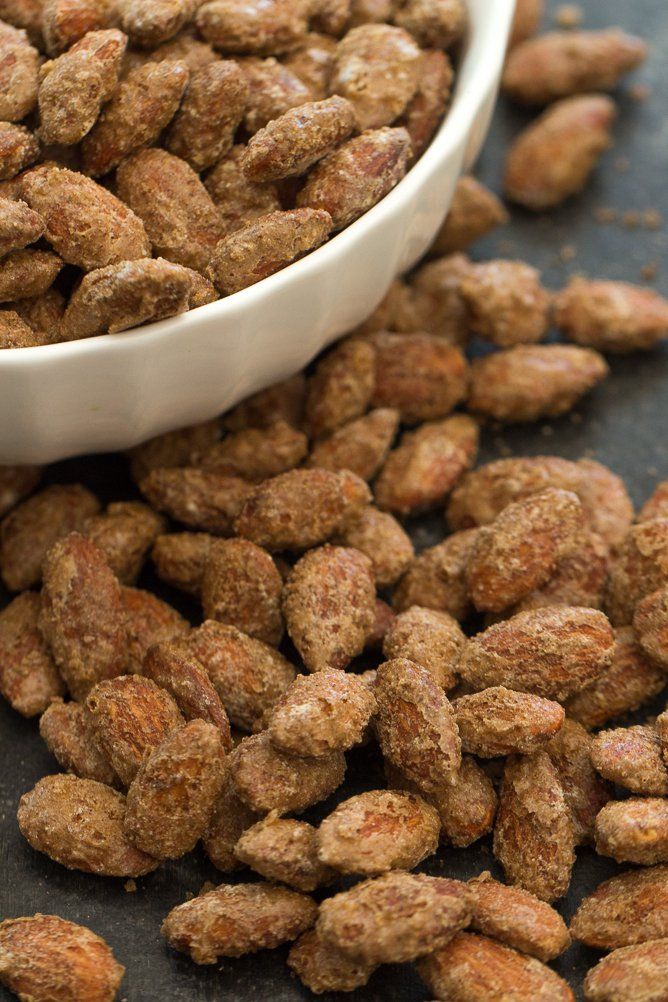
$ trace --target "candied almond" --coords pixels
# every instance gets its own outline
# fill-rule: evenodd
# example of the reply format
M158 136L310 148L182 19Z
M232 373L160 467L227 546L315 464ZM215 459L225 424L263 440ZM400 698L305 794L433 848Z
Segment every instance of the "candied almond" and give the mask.
M552 208L583 189L600 156L611 144L610 130L616 114L616 106L610 98L600 95L585 95L559 100L522 132L510 147L506 160L504 188L507 197L531 210L540 211Z
M440 823L437 811L418 796L389 790L366 791L344 801L321 822L317 835L319 860L341 873L374 876L392 870L411 870L436 851L439 839Z
M271 744L269 733L265 731L242 740L229 757L232 780L237 793L244 803L258 813L267 813L273 810L283 813L298 813L325 799L340 786L344 779L346 763L343 753L337 751L318 758L297 758L279 751Z
M472 927L475 931L500 941L504 944L547 963L565 951L571 942L568 930L562 918L556 910L530 893L517 887L507 886L493 879L489 873L485 872L467 883L474 896Z
M14 710L26 717L36 716L46 710L53 699L64 694L65 686L38 627L41 607L40 595L32 592L24 592L15 598L0 611L0 692Z
M51 56L68 49L90 32L109 28L113 20L112 0L44 0L42 5L41 28L46 49Z
M124 973L124 967L118 963L107 943L89 929L56 916L37 913L32 916L5 920L0 925L0 982L20 998L38 1001L44 999L83 999L99 1002L114 1002Z
M429 671L438 685L446 690L453 688L457 680L457 664L466 640L456 620L448 613L414 605L399 614L386 634L383 643L383 654L389 660L400 658L407 659Z
M321 905L316 929L323 942L336 948L346 955L369 964L406 962L433 952L451 939L454 934L470 922L473 899L467 885L460 881L398 871L387 873L379 877L362 882L350 889L325 900Z
M548 743L563 725L565 716L563 708L557 703L532 694L516 692L499 685L473 694L460 697L454 700L453 707L463 750L482 758L493 758L517 753L530 754Z
M187 466L175 468L158 468L153 470L140 483L141 490L153 507L168 514L173 518L192 528L216 534L228 535L232 532L233 524L252 488L250 484L238 477L226 476L215 472Z
M646 868L629 870L601 883L594 891L583 899L571 921L570 932L574 939L597 949L610 950L664 937L668 934L668 865L659 865Z
M302 0L270 0L260 5L249 5L237 0L207 0L199 6L196 18L196 25L201 35L215 47L230 53L242 53L273 54L289 51L296 42L306 33L308 5Z
M359 550L371 560L374 579L378 588L389 586L397 581L409 565L414 555L413 545L410 538L396 519L390 514L369 506L356 521L352 523L333 540L344 546Z
M668 302L654 290L623 282L607 281L590 281L575 276L555 298L554 322L569 340L584 346L615 354L652 349L668 332Z
M214 542L209 549L201 585L201 599L205 619L214 620L234 626L247 635L276 646L281 642L284 627L281 606L283 581L271 556L264 550L244 538Z
M126 798L120 793L99 782L70 775L59 774L42 777L33 789L21 797L17 814L20 831L33 848L65 867L103 876L138 877L155 870L159 864L157 860L134 847L126 838L123 832Z
M450 100L454 76L453 64L445 53L436 49L429 49L422 52L416 91L400 121L408 133L411 140L413 157L418 158L428 147L444 117Z
M84 525L84 535L103 552L109 565L122 584L130 585L135 582L142 568L145 557L156 538L165 527L164 520L146 505L139 502L114 502L109 505L104 513L92 516Z
M584 996L587 1002L620 1002L625 999L632 999L636 1002L657 1002L668 993L668 937L637 945L620 948L603 958L587 974L584 984Z
M204 179L205 186L217 208L223 229L223 234L227 235L243 226L247 222L280 209L281 207L276 186L272 184L258 184L248 181L241 168L245 147L241 145L234 145L228 154L217 163Z
M0 255L4 255L24 248L29 244L36 242L43 234L45 229L45 223L41 216L28 207L22 200L15 201L2 198L0 202Z
M141 0L115 0L117 12L120 17L121 27L135 45L151 49L172 38L191 20L198 5L197 0L151 0L149 7Z
M414 605L449 613L454 618L461 621L467 617L471 607L465 573L469 557L477 537L477 529L468 529L452 534L441 543L425 550L415 557L394 592L392 601L395 609L401 613Z
M29 42L25 31L16 29L4 23L0 25L0 120L7 122L19 122L32 112L36 105L39 86L40 53ZM4 9L0 9L0 15L6 16Z
M347 338L340 342L317 362L314 374L308 379L305 408L305 418L310 434L317 439L333 433L348 422L363 416L369 406L374 387L375 373L375 351L372 344L360 338Z
M0 517L4 517L8 512L33 491L39 482L42 470L36 466L14 466L0 465Z
M334 872L318 859L316 829L306 822L280 818L274 812L245 830L234 848L236 857L268 880L286 884L295 889L304 892L312 892L319 886L330 881Z
M591 762L602 777L624 788L639 796L668 796L668 771L663 760L659 736L655 728L650 725L640 725L624 728L618 728L599 732L591 746Z
M544 750L529 756L512 756L506 760L498 810L495 823L493 853L503 867L507 880L512 884L521 887L547 902L563 896L568 888L575 856L574 848L575 840L571 813L565 798L556 768Z
M335 230L341 230L368 211L391 191L406 173L412 149L410 136L404 128L383 128L367 131L347 142L326 157L312 170L297 197L297 206L328 212Z
M39 731L49 750L63 770L85 779L90 779L111 786L119 786L118 777L95 743L85 709L82 704L72 701L66 703L57 698L50 704L42 715L39 722Z
M371 562L364 554L354 549L327 545L310 551L299 560L290 574L283 593L283 611L288 632L309 672L318 672L329 668L344 669L352 658L361 653L375 620L375 588Z
M632 622L636 606L645 598L668 583L668 518L658 518L634 525L629 530L613 561L608 581L605 608L615 626L622 626Z
M121 599L126 621L128 653L128 673L142 674L144 657L152 645L167 642L185 636L190 630L190 623L168 604L149 591L124 586L121 590Z
M544 12L544 0L517 0L514 16L511 28L510 48L536 34L540 26Z
M496 345L503 348L540 341L546 332L549 318L550 298L540 281L540 273L532 267L520 261L494 260L471 265L462 276L459 288L462 297L469 311L469 323L475 333Z
M596 772L592 764L591 755L593 739L580 723L567 717L559 731L545 747L545 749L557 771L566 802L570 809L577 844L592 843L594 839L594 825L596 816L601 808L610 800L609 788Z
M264 59L249 57L238 61L244 72L250 89L250 95L244 120L245 129L251 135L285 113L291 108L300 106L312 100L313 96L305 83L286 65L272 57ZM292 5L295 0L279 0Z
M302 983L315 994L333 991L340 992L351 992L366 985L375 968L359 959L348 957L321 940L317 930L313 929L302 935L291 948L286 962Z
M23 126L7 123L0 123L0 180L6 180L14 178L22 171L38 159L40 151L39 142L32 132Z
M308 449L307 436L284 420L280 419L264 428L248 428L228 434L221 442L212 445L195 458L196 465L222 474L238 476L250 481L259 482L296 468L306 456Z
M498 226L503 225L508 221L508 213L497 196L471 175L459 178L448 215L431 248L431 254L446 255L465 250L473 243Z
M215 802L209 823L202 837L202 844L207 857L216 868L227 873L237 870L242 866L234 851L242 833L258 821L258 815L245 805L237 795L229 773L229 762L227 766L222 787Z
M221 957L237 957L263 949L275 948L284 942L294 940L313 924L318 908L311 898L286 888L267 883L251 884L223 885L171 909L162 925L161 931L173 949L187 953L198 964L213 964Z
M340 671L327 670L309 676L299 675L266 715L265 722L271 742L280 751L300 757L315 758L337 751L345 751L362 740L376 708L375 698L361 677Z
M158 468L181 467L189 466L197 454L206 450L219 440L221 435L220 420L216 419L165 433L142 443L129 451L132 477L138 483L153 470Z
M308 461L309 466L327 469L335 472L347 469L370 482L382 466L388 455L399 425L399 415L396 410L389 408L379 408L338 428L330 437L315 443Z
M603 602L603 596L610 564L610 549L603 539L596 533L587 530L580 536L576 550L558 563L552 576L540 587L531 592L516 605L513 611L517 612L557 605L580 606L601 609Z
M215 538L207 533L185 532L158 536L150 554L158 577L168 585L199 596L209 550Z
M668 517L668 480L664 480L657 484L652 494L642 507L637 516L636 521L641 522L650 520L659 517Z
M311 93L314 100L325 100L329 93L329 83L333 66L334 58L337 48L337 40L328 35L315 32L308 32L283 59L284 65L301 80Z
M657 797L633 797L622 801L612 801L603 807L597 816L595 825L596 849L599 855L610 856L618 862L630 862L645 866L668 862L668 799Z

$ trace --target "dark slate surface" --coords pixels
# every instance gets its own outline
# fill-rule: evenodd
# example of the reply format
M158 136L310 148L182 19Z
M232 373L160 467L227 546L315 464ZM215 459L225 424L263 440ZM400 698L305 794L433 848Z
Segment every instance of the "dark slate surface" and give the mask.
M285 972L285 949L202 969L167 950L158 931L165 912L209 880L219 882L217 872L199 854L169 865L138 882L135 894L126 891L122 880L106 880L69 872L33 852L18 834L15 818L18 797L56 766L38 736L36 723L24 721L0 705L0 917L50 911L87 925L106 938L127 970L120 997L131 1002L160 1002L169 998L195 1002L216 999L288 1002L313 997ZM664 115L668 65L662 57L668 46L668 13L662 0L644 0L634 5L622 0L586 0L587 25L598 26L619 23L650 38L654 56L636 79L650 86L654 95L645 104L632 99L628 84L621 90L617 142L584 197L542 220L514 211L512 224L476 247L476 256L521 256L544 270L547 284L557 289L572 272L639 281L642 267L655 261L660 267L656 285L666 294L666 230L629 229L618 223L606 226L595 221L595 210L611 206L619 212L668 208L665 195L665 152L668 147L668 120ZM588 454L608 464L626 479L636 504L645 500L657 479L668 477L668 349L653 354L612 361L612 377L576 415L548 425L485 434L482 462L500 456L509 448L520 454L554 453L573 459ZM48 472L51 480L83 480L106 500L132 495L123 459L69 461ZM355 997L362 1002L421 1002L429 997L410 967L381 969ZM480 165L481 178L498 187L504 146L528 116L502 106ZM425 868L432 873L466 878L494 866L488 840L467 851L443 851ZM584 848L579 852L570 893L559 908L569 917L582 897L618 868ZM595 952L574 947L554 965L579 994L584 971L596 960ZM353 789L372 788L380 782L380 763L368 752L350 755L350 775ZM444 532L439 517L414 525L415 541L421 548L438 540ZM195 619L197 609L183 609Z

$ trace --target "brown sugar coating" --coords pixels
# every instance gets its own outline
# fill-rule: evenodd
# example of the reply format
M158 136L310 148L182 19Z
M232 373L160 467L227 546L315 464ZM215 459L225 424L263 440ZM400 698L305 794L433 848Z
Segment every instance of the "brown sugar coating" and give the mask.
M631 623L636 606L644 598L668 583L668 518L659 518L643 522L631 527L613 562L608 582L605 607L614 625L621 626Z
M52 547L45 559L39 628L73 697L82 700L96 683L122 674L127 664L127 637L120 585L107 564L101 551L78 533L71 533Z
M315 758L324 756L336 751L345 751L362 740L376 708L375 698L361 677L340 671L325 670L312 675L298 676L266 716L266 725L272 744L281 751L301 757Z
M334 58L337 47L337 41L331 36L310 31L283 59L283 63L297 76L310 91L314 100L324 100L329 95L329 83L333 68Z
M243 145L234 145L226 157L221 158L204 179L205 186L218 210L222 225L222 234L227 235L243 226L244 224L281 208L277 190L274 184L255 183L248 180L240 167L246 150Z
M466 640L456 620L447 613L414 605L399 614L385 636L383 644L383 653L387 659L405 658L428 670L438 685L447 690L453 688L457 680L457 665Z
M0 310L0 349L9 349L34 347L50 343L50 339L46 335L42 335L36 332L21 319L17 312Z
M479 531L470 556L466 573L470 595L476 608L482 611L501 612L516 603L549 580L561 560L571 554L577 546L584 519L580 501L574 493L551 488L506 506L491 525L482 527Z
M610 799L609 787L596 772L592 764L591 757L593 739L580 723L567 717L562 727L547 745L545 749L557 771L566 802L570 809L577 844L591 844L594 839L594 824L598 812Z
M17 815L20 831L32 847L68 869L75 869L102 876L139 877L156 869L159 864L157 860L131 845L122 831L126 800L122 794L100 783L70 775L60 774L43 777L20 801Z
M63 266L63 262L58 256L47 251L24 249L7 255L0 262L0 302L9 302L20 297L22 290L30 297L42 295L51 287Z
M633 618L633 626L641 647L653 663L668 669L668 585L646 596L637 606Z
M612 801L601 810L596 819L596 849L599 855L610 856L618 862L630 862L646 866L668 862L668 800L657 797L633 797L622 801Z
M472 928L477 932L501 941L506 945L537 958L545 963L560 955L569 947L571 940L564 921L556 910L530 893L519 888L507 886L493 879L486 871L468 883L474 897Z
M12 179L28 166L32 164L38 159L40 150L39 143L36 138L27 128L9 123L0 123L0 180Z
M668 909L666 891L668 887L668 866L660 865L641 869L630 870L603 882L590 894L583 899L571 921L570 932L574 939L598 949L611 950L650 940L665 938L668 931Z
M266 883L251 884L223 885L172 909L163 923L161 931L172 948L187 953L198 964L214 964L219 957L237 957L264 949L272 949L284 942L294 940L314 923L318 906L308 897L291 890Z
M445 53L435 49L430 49L422 52L417 89L400 121L410 136L414 158L418 158L426 150L444 118L450 99L454 77L454 72L451 61Z
M230 776L228 760L226 762L225 776L222 787L215 802L211 818L202 838L202 845L207 856L216 868L223 872L229 873L239 869L242 865L235 855L235 848L243 832L258 821L258 815L253 811L238 797Z
M190 630L190 624L177 610L150 592L141 589L125 587L121 589L121 598L126 620L128 658L128 672L141 674L144 658L149 648L155 644L170 641L186 635Z
M137 152L122 163L117 173L117 188L120 197L143 221L156 254L176 263L201 271L205 269L223 232L215 206L194 170L183 160L166 151L153 148Z
M238 859L269 880L286 884L295 889L304 892L313 892L319 885L331 881L334 872L318 859L317 830L305 822L282 818L271 812L267 817L246 829L235 846L235 854Z
M463 277L460 286L461 294L468 308L471 327L480 336L503 348L540 341L545 333L548 325L550 298L540 282L540 273L530 266L519 261L495 260L471 266Z
M39 85L39 76L40 56L36 48L29 44L28 38L25 32L3 23L0 28L0 120L8 122L20 122L36 107Z
M26 717L36 716L46 710L52 700L64 694L65 686L39 630L41 603L40 596L32 592L24 592L4 607L0 613L0 691L15 711Z
M176 859L192 850L208 824L224 779L224 754L219 728L202 720L194 720L181 728L171 732L143 763L128 792L124 831L132 844L158 858Z
M579 537L577 547L574 552L560 561L551 577L540 587L534 590L517 604L513 611L518 612L554 605L581 606L602 609L604 592L610 565L610 549L606 542L596 533L586 530Z
M222 535L228 535L232 532L233 524L251 490L251 485L241 478L222 475L215 472L191 467L177 468L159 468L152 471L140 484L142 491L152 506L191 528Z
M612 664L596 680L569 699L566 705L568 714L587 728L598 728L611 720L637 708L657 695L666 686L665 672L646 657L638 644L632 629L625 627L616 630Z
M584 986L586 999L590 1002L613 1002L621 997L633 998L635 1002L652 1002L664 995L668 989L668 939L664 938L643 944L621 948L604 957L587 975Z
M609 374L607 363L597 352L572 346L571 345L521 345L474 361L471 368L471 390L468 405L473 412L508 423L534 421L546 417L557 417L571 410L579 400Z
M375 483L374 492L378 507L401 516L418 514L440 506L467 470L474 462L477 454L479 431L477 423L467 415L457 414L447 419L422 425L414 431L405 433L400 442L390 454Z
M21 318L33 331L38 338L43 338L44 343L51 343L59 341L60 331L60 326L66 307L65 297L53 286L42 295L24 300L20 300L13 304L16 312Z
M244 739L229 756L231 775L237 794L250 808L258 813L267 813L273 810L283 813L299 813L308 807L325 799L344 782L345 760L343 753L335 752L317 759L296 758L278 751L271 743L268 733L264 732Z
M659 736L654 727L649 724L602 731L594 739L591 749L591 757L592 763L601 776L617 785L625 788L636 794L644 796L668 796L668 771L663 760Z
M260 725L265 713L273 707L295 678L295 668L272 647L256 639L247 636L234 627L212 621L208 621L191 633L186 642L186 650L193 654L205 669L232 723L236 726L251 732Z
M147 553L157 537L165 528L164 520L149 507L139 502L115 502L110 504L103 514L93 516L85 524L85 534L104 554L110 567L123 584L133 584L139 575Z
M321 161L310 173L304 186L297 196L297 206L327 211L336 231L341 230L361 216L388 194L405 175L412 150L411 138L405 128L383 128L366 132L350 140Z
M411 870L437 850L441 823L437 811L421 798L412 794L381 790L365 792L342 802L321 824L318 830L318 857L324 863L342 873L375 876L391 870Z
M183 62L164 61L157 63L149 63L131 70L123 80L92 129L85 138L81 147L86 172L95 177L104 175L120 164L123 159L138 150L151 144L174 117L188 83L189 71Z
M316 995L331 991L344 992L351 992L366 985L371 975L375 969L375 965L369 965L358 959L349 958L322 940L314 928L302 935L291 948L287 960L287 964L305 986Z
M468 175L458 181L449 213L432 247L433 253L445 255L467 250L470 245L498 226L507 223L508 215L501 201L488 189L473 177Z
M138 483L154 469L180 467L188 466L196 454L207 449L220 439L221 432L220 419L215 419L167 433L153 438L130 450L128 454L132 477Z
M492 626L468 642L459 663L459 670L464 680L480 689L492 685L502 685L520 692L531 692L549 699L564 700L597 680L611 665L614 645L614 633L606 617L599 611L582 608L554 607L516 614L510 619Z
M373 573L377 587L386 587L393 584L400 578L412 561L414 554L412 541L398 521L390 514L369 506L355 522L350 524L347 529L335 538L335 542L359 550L371 560Z
M626 34L615 28L602 31L559 31L549 32L515 47L510 55L504 71L503 87L506 94L519 103L530 105L541 105L577 94L614 89L622 76L642 63L647 55L647 45L640 39Z
M0 202L0 254L4 255L23 248L29 244L37 241L44 232L45 224L41 216L32 210L22 201L18 201L2 198Z
M305 83L287 66L272 57L264 59L249 57L238 61L243 70L250 88L250 96L244 120L245 129L251 135L285 113L291 108L300 106L312 100L313 96Z
M575 856L574 850L575 838L571 814L555 767L546 752L539 751L532 755L511 757L506 761L494 833L494 855L503 867L508 881L534 894L542 900L550 902L563 896L568 888Z
M446 417L467 396L469 368L461 350L434 336L419 334L377 333L371 339L376 351L375 386L371 402L374 407L390 407L399 410L403 424L417 424Z
M197 465L228 475L234 475L257 483L298 467L308 452L308 439L304 433L294 428L286 420L278 420L264 428L249 428L228 434L221 442L214 444L197 457Z
M147 48L153 48L174 37L192 18L198 5L195 0L153 0L148 8L141 0L117 0L117 9L123 30L128 34L135 45Z
M379 669L374 690L378 705L376 729L383 755L421 789L430 794L454 779L461 764L461 744L452 706L430 672L405 658L385 662Z
M239 431L248 428L266 428L282 419L294 427L299 427L303 415L306 381L304 373L296 373L295 375L272 385L247 398L223 416L223 426L230 431Z
M531 210L541 211L554 207L582 190L601 155L611 145L610 130L616 114L616 106L610 98L599 95L586 95L559 100L523 131L509 149L506 161L504 188L507 197Z
M151 553L151 558L156 571L161 580L171 586L196 595L200 593L203 576L209 551L215 538L207 533L184 532L158 536Z
M32 209L42 216L46 224L45 236L63 260L89 271L109 265L147 257L150 251L150 245L142 222L132 211L111 193L89 178L68 169L55 166L41 166L23 176L21 188L22 197Z
M185 719L189 721L200 719L210 723L218 729L224 750L229 750L232 744L229 721L226 712L209 676L201 662L190 653L189 640L159 643L151 647L145 656L142 667L142 674L171 695Z
M299 0L272 0L258 8L240 4L234 0L207 0L199 9L196 19L197 28L205 39L224 52L269 54L280 53L288 50L306 33L307 4Z
M160 688L152 680L136 676L122 676L115 679L100 683L92 689L85 704L94 738L124 785L129 787L144 760L163 740L170 732L182 726L183 719L175 702L168 692Z
M63 770L84 779L89 779L111 786L120 786L119 781L113 769L95 743L85 709L81 704L73 701L65 703L58 699L53 701L41 716L39 723L39 731L48 748Z
M110 27L113 20L112 0L45 0L42 5L41 25L45 46L50 55L55 55L69 48L88 33Z
M320 102L310 103L289 110L260 130L250 139L242 163L244 173L251 182L266 182L301 175L316 163L343 143L353 133L356 123L354 106L342 97L335 96Z
M242 228L223 238L216 246L207 269L207 275L221 293L231 295L259 282L292 263L324 243L332 230L332 221L328 213L316 207L269 213L249 222Z
M637 514L636 521L641 522L650 520L659 517L664 517L668 516L668 480L664 480L657 484L652 494L645 503Z
M322 903L316 929L323 942L330 944L346 955L369 964L406 962L433 952L452 938L454 934L470 922L472 899L467 886L459 881L402 872L391 872L374 879L364 881Z
M390 408L379 408L340 427L330 436L314 444L307 465L338 472L347 469L368 481L372 480L386 460L397 431L399 422L399 412Z
M36 466L5 466L0 466L0 517L4 517L11 509L33 491L38 484L41 476L41 469Z
M565 716L563 708L559 704L528 693L515 692L500 685L454 700L453 706L463 750L484 758L493 758L516 753L529 754L547 744L563 725Z
M271 551L298 550L316 546L354 522L363 513L371 498L369 488L360 478L346 471L338 473L317 469L300 469L287 472L251 488L247 499L235 523L235 530L237 534Z
M621 282L591 281L575 276L555 298L555 324L569 340L581 345L614 354L652 349L668 330L668 302L654 290Z
M118 963L107 943L87 928L55 916L38 913L32 916L6 920L0 924L0 981L20 998L45 999L79 999L91 1002L114 1002L124 973L124 967Z
M355 419L362 418L370 405L375 383L375 369L376 353L373 345L367 341L359 338L345 338L318 361L313 375L308 379L305 412L305 417L311 435L316 438L323 438Z
M234 626L247 635L276 646L280 643L284 632L281 604L283 581L271 556L264 550L244 538L216 542L210 547L202 580L201 595L204 618Z
M458 933L448 945L419 963L418 972L433 994L460 1002L485 1002L496 994L511 1002L574 1002L574 995L566 983L551 969L537 960L489 938L471 933Z
M353 657L361 653L375 620L375 602L376 596L371 564L368 558L355 549L327 545L311 551L299 560L290 574L283 593L283 611L288 632L309 672L318 672L329 668L344 669Z
M461 621L467 616L471 606L465 574L469 556L477 536L476 528L454 533L441 543L427 549L415 557L393 593L393 605L400 613L414 605L449 613L454 618Z
M365 25L350 30L338 46L329 91L348 99L353 105L360 130L373 129L391 125L402 114L417 89L420 65L420 50L415 40L406 30L389 25Z
M394 22L411 33L422 47L448 48L461 39L467 24L467 16L466 7L462 0L400 0L394 15Z

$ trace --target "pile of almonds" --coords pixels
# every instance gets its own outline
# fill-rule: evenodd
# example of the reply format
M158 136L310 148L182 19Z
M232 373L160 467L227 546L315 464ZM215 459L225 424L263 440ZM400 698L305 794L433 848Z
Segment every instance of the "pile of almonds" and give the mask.
M668 683L668 481L661 482L637 514L621 479L597 461L548 455L504 458L476 467L478 441L488 422L528 422L567 413L608 371L602 354L652 348L668 330L668 302L636 285L575 279L553 297L530 266L517 261L470 262L469 244L507 218L500 201L472 178L464 178L429 260L395 285L373 315L309 369L246 400L218 419L162 436L131 451L128 464L143 500L119 500L106 507L82 484L39 486L39 469L0 467L0 574L13 599L0 614L0 690L16 712L33 718L61 771L43 777L20 801L17 824L30 846L66 868L134 880L201 846L223 875L245 868L248 879L206 890L166 914L161 930L169 946L204 965L292 942L287 965L311 992L354 992L383 964L414 963L433 998L449 1002L570 1002L575 994L549 964L576 941L606 952L585 978L588 1002L655 1002L668 997L668 711L626 727L623 716L651 704ZM55 915L0 921L0 981L22 998L112 1002L124 970L98 935ZM578 90L611 85L624 67L619 32L606 32L608 78L603 79L599 48L570 33L581 81L564 94L564 73L550 70L549 52L568 49L542 37L513 49L506 74L519 96L525 59L541 103ZM465 848L488 835L505 883L485 871L467 882L411 872L443 846ZM583 899L568 928L553 904L569 891L577 847L585 845L627 867ZM352 795L345 788L347 757L362 745L383 757L385 786ZM200 603L202 620L194 624L138 582L148 560L163 583ZM449 530L440 543L416 554L405 519L442 510ZM464 351L473 333L489 343L491 351L469 363ZM540 344L552 322L569 343ZM325 815L318 825L300 816L316 804Z

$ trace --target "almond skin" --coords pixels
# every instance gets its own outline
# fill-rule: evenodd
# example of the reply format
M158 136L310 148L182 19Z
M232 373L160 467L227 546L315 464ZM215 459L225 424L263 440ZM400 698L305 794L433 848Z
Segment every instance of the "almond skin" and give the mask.
M593 739L583 726L576 721L567 716L562 727L544 748L556 768L566 801L571 812L576 840L577 844L591 844L594 840L594 827L597 814L610 799L611 795L608 784L597 774L592 764L591 755Z
M637 794L645 796L668 796L668 771L663 761L660 738L655 728L650 725L640 725L626 728L619 728L600 732L594 740L591 751L592 764L604 778Z
M655 797L633 797L623 801L612 801L602 809L596 819L596 850L601 855L610 856L618 862L629 862L645 865L668 862L668 800Z
M604 957L587 975L584 986L584 996L587 1002L617 1002L624 999L632 999L636 1002L658 1002L665 997L668 990L668 939L664 938L638 945L621 948Z
M474 909L472 927L478 932L501 941L506 945L537 958L546 963L563 953L570 945L570 936L563 920L557 911L528 892L516 887L509 887L493 879L487 872L468 882L474 897Z
M234 853L237 859L249 866L268 880L285 884L301 892L312 892L320 885L332 881L335 872L318 859L318 845L316 829L306 822L282 818L273 812L245 830L234 847Z
M452 701L463 750L479 757L490 758L518 753L529 754L549 742L562 726L565 718L564 709L557 703L531 694L519 693L500 686L486 689L479 693L461 697Z
M0 691L15 711L26 717L36 716L47 709L51 701L65 693L65 685L38 628L41 606L41 596L32 592L24 592L7 605L0 613Z
M292 947L287 959L287 964L295 973L303 984L315 994L333 991L342 992L351 992L365 985L375 969L375 965L369 965L358 959L349 958L328 944L323 943L316 929L305 933Z
M6 920L0 924L0 982L21 999L42 1000L77 1000L81 1002L114 1002L125 969L118 963L106 942L87 928L56 916L37 913L33 916Z
M610 950L668 936L668 865L659 865L642 869L629 870L600 884L595 891L583 899L571 922L570 931L573 938L589 946L605 950Z

